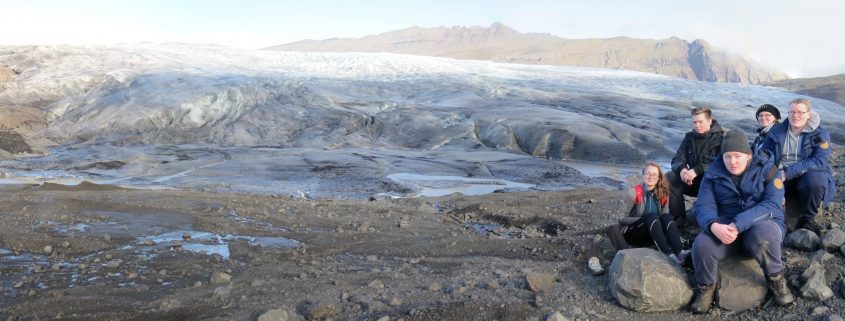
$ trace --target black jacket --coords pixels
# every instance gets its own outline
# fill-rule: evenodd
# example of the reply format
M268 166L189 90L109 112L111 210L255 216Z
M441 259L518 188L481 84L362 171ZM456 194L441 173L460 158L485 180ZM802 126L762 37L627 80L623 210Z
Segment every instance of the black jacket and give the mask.
M714 118L710 129L707 133L699 134L694 131L687 132L671 163L671 168L676 174L680 175L681 170L688 167L694 170L698 179L702 177L705 171L713 160L719 156L724 131Z

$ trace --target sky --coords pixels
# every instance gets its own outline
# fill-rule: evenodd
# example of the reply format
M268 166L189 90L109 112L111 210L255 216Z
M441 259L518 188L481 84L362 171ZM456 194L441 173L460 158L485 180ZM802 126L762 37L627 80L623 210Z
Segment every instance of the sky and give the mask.
M212 43L246 49L257 49L305 39L323 39L339 37L360 37L414 26L427 27L450 26L488 26L497 21L522 32L540 32L573 39L623 36L658 39L675 36L687 40L704 39L714 46L781 70L793 77L814 77L845 73L845 38L840 33L845 30L845 1L837 0L784 1L780 0L641 1L461 0L433 0L421 1L387 0L330 1L320 0L169 0L77 1L0 0L0 45L66 44L79 45L160 42Z

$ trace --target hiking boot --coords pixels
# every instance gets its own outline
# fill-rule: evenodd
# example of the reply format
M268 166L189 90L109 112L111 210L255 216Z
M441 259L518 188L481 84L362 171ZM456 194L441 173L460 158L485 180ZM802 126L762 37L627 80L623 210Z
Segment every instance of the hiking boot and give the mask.
M767 277L767 283L769 288L773 293L775 297L775 300L779 305L784 306L791 304L795 300L789 289L786 281L784 277L784 272L782 271L771 275Z
M715 285L709 285L697 284L695 291L696 295L693 301L690 306L690 310L695 314L703 314L708 313L712 305L715 292Z
M588 259L588 267L592 274L597 276L603 274L604 270L601 265L599 260L598 257L593 256Z
M810 218L808 219L801 219L801 220L796 228L797 229L802 229L800 228L806 229L812 231L818 235L819 236L821 236L821 230L825 228L816 222L814 218Z

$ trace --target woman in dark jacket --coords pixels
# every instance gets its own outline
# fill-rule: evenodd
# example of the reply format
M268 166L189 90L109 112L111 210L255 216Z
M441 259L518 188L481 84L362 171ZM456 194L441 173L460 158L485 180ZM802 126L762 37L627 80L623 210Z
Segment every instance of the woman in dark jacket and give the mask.
M679 232L669 212L668 204L669 186L666 178L658 164L650 162L642 170L642 183L630 188L623 208L628 211L628 215L620 219L618 224L611 225L605 231L616 249L620 250L632 247L644 247L655 245L658 250L672 258L677 264L682 264L690 251L683 250ZM588 261L588 267L595 273L602 271L596 249L591 249L591 255Z
M779 110L774 106L770 104L762 104L757 110L755 116L760 126L757 130L758 135L751 145L752 152L756 154L758 150L762 147L763 143L771 128L780 122L781 116Z

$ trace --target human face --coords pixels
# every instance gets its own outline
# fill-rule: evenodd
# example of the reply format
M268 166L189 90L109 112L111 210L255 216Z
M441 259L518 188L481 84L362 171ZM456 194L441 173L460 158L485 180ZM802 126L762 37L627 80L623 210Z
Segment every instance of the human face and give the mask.
M758 123L759 123L761 128L763 128L767 127L775 122L775 118L773 114L769 112L763 111L764 112L760 112L757 116Z
M693 116L693 124L695 132L702 134L707 133L711 128L712 123L712 119L708 119L704 113Z
M809 107L802 103L792 104L788 113L789 118L792 129L799 130L803 129L806 125L810 117Z
M660 174L658 168L651 166L646 166L643 170L643 183L647 186L649 190L653 189L656 185L659 179Z
M731 174L737 176L741 175L746 169L753 155L740 152L725 152L723 155L723 160L726 167Z

